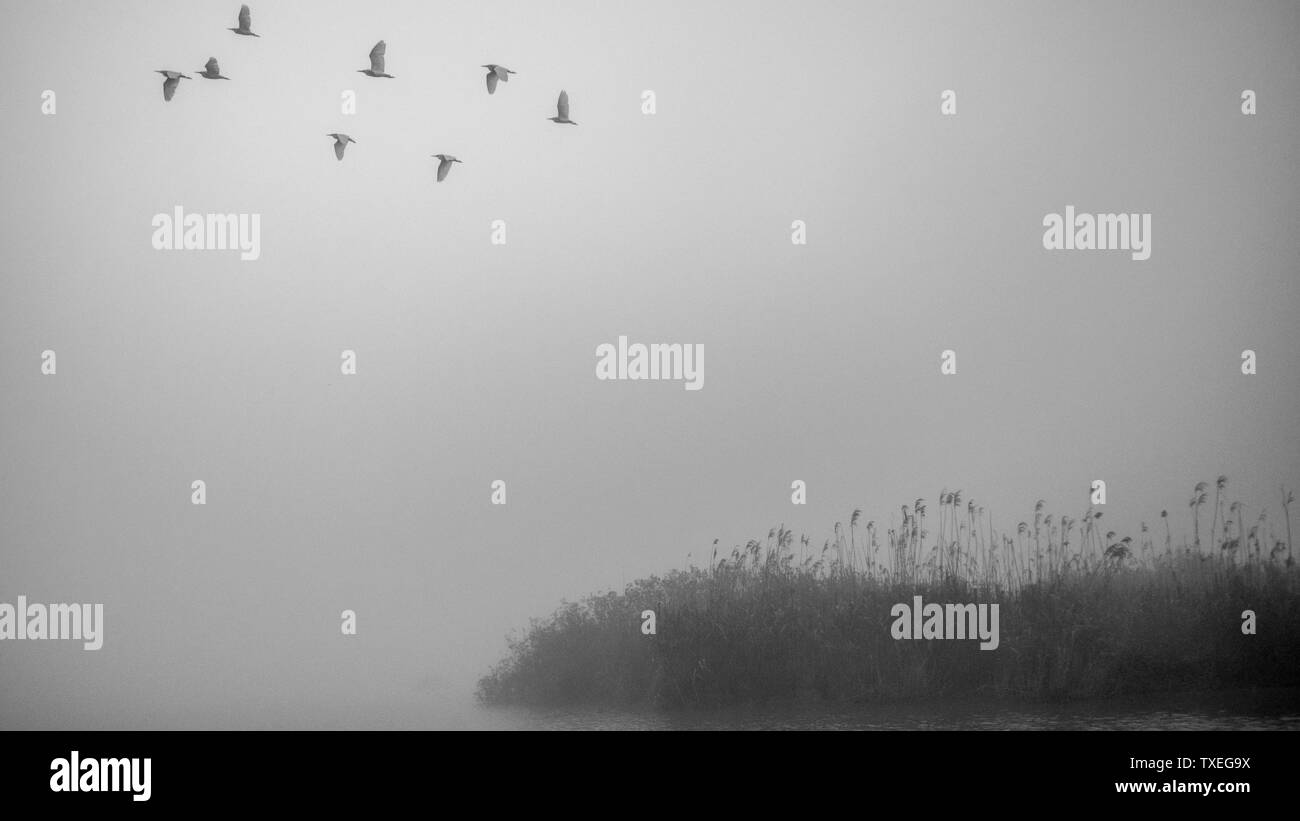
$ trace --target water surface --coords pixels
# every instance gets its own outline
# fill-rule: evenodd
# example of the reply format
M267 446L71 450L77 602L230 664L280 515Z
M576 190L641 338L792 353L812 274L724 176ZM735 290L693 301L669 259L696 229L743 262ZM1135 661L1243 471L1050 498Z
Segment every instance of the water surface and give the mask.
M992 703L837 706L788 706L699 711L538 710L523 708L478 708L482 729L569 730L706 730L729 729L760 730L1300 730L1300 687L1263 690L1199 693L1054 704Z

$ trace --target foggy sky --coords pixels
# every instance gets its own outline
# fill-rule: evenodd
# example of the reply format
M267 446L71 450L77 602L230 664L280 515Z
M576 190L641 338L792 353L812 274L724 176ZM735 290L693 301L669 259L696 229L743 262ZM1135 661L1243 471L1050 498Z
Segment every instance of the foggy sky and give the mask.
M253 2L253 39L232 34L238 2L7 3L0 43L4 188L0 323L0 601L104 602L104 649L57 641L0 643L0 728L467 727L484 720L463 709L474 679L505 652L504 634L570 600L707 557L715 537L729 549L782 523L819 543L858 506L884 529L901 504L959 487L1009 530L1044 498L1051 512L1079 516L1093 478L1108 482L1107 526L1132 535L1168 507L1176 540L1192 529L1186 503L1194 483L1227 473L1232 497L1281 521L1278 486L1300 483L1297 101L1300 97L1300 11L1294 3L457 2ZM1153 255L1141 263L1122 252L1045 252L1041 218L1070 204L1085 212L1151 212ZM261 213L261 259L243 263L234 251L155 252L150 220L179 204L188 212ZM618 339L705 345L705 387L595 380L596 347ZM391 81L356 74L384 38ZM576 127L549 124L560 88L569 90ZM489 98L481 63L518 71ZM155 68L190 73L167 104ZM439 185L434 152L464 160ZM339 612L357 610L359 636L340 636ZM213 55L230 83L195 77ZM957 351L958 375L939 376L941 350ZM508 505L489 505L491 480L508 482ZM958 116L938 114L943 89L957 91ZM327 132L357 139L338 163ZM339 374L341 350L357 351L358 375ZM792 480L808 482L808 506L790 505ZM1244 348L1258 352L1259 375L1240 375ZM57 351L58 376L40 374L42 350ZM507 221L508 245L488 243L494 219ZM358 114L340 115L342 90L358 92ZM1245 88L1259 94L1256 117L1238 111ZM207 482L207 506L190 505L192 480ZM794 219L807 221L808 245L790 244ZM57 92L57 115L40 113L42 90ZM641 114L642 90L656 91L658 113Z

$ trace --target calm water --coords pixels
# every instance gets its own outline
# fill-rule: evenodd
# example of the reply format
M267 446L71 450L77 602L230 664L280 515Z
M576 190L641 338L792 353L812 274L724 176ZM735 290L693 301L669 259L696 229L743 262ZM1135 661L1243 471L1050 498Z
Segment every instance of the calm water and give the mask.
M282 700L215 702L190 706L179 712L156 709L146 714L123 711L108 715L70 711L0 714L0 729L134 730L139 729L428 730L674 730L743 729L836 730L1300 730L1300 688L1152 696L1148 698L1082 702L1054 705L978 702L959 704L917 704L882 706L805 706L669 712L580 709L566 710L536 710L524 708L485 708L475 703L470 689L452 682L427 681L422 686L306 702L292 695Z
M909 705L835 708L817 707L669 713L583 710L543 711L524 709L479 709L483 729L678 730L740 729L831 730L1300 730L1300 689L1276 689L1265 691L1226 692L1054 705L971 704L967 705Z

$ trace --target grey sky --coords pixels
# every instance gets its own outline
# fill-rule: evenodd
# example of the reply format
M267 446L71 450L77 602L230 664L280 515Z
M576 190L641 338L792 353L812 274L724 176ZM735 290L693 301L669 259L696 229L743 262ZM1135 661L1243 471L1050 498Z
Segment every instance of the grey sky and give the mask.
M1169 508L1178 537L1192 484L1228 473L1233 497L1280 518L1278 485L1300 482L1297 102L1300 98L1300 9L1293 3L894 3L254 2L254 39L232 35L238 2L21 3L7 7L0 42L4 186L0 374L0 598L105 603L105 648L92 654L66 642L0 644L0 727L472 726L461 705L474 678L504 652L503 634L568 599L705 557L715 537L730 547L782 523L820 542L856 506L882 524L905 502L959 487L1010 528L1042 497L1055 512L1079 515L1092 478L1108 481L1107 522L1131 534ZM1152 212L1153 257L1142 263L1123 253L1044 252L1041 218L1070 204L1086 212ZM705 389L690 393L678 383L596 381L595 347L623 334L635 341L705 344ZM191 212L260 212L262 256L152 250L150 218L178 204ZM185 80L167 104L155 68L195 73L212 55L232 82ZM358 75L377 40L387 40L389 81ZM488 97L482 63L503 63L519 73ZM576 127L549 124L560 88L569 90ZM465 161L436 185L436 152ZM358 611L359 636L339 636L342 609ZM939 352L957 350L958 376L939 376ZM1259 352L1259 376L1239 374L1242 349ZM508 481L508 506L488 504L490 481ZM958 116L939 116L940 91L957 91ZM341 350L357 350L359 375L339 375ZM508 245L488 244L491 220L507 220ZM808 481L809 505L790 505L791 480ZM1258 92L1258 115L1238 113L1243 88ZM338 163L327 132L357 139ZM208 505L189 504L191 480L207 481ZM808 245L790 245L791 220L807 221ZM358 91L358 114L338 113L343 89ZM41 376L39 354L57 351L58 376ZM41 90L57 92L57 115L40 114ZM657 92L658 114L641 115L641 90Z

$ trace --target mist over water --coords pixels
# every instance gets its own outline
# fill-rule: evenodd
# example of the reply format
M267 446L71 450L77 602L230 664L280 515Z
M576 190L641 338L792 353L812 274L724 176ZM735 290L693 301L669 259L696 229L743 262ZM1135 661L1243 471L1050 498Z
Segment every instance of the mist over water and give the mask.
M1197 693L1168 697L1037 705L1001 703L916 704L864 707L837 705L755 707L669 713L586 710L547 710L505 709L484 711L488 729L632 730L1142 730L1300 730L1300 692L1290 688L1250 692Z
M473 685L506 651L505 635L570 600L694 562L783 525L819 544L858 506L885 529L900 505L960 487L1008 531L1043 498L1053 512L1079 515L1092 479L1107 480L1106 525L1129 536L1168 508L1176 542L1192 528L1185 500L1195 482L1230 475L1233 500L1279 515L1278 486L1300 484L1300 293L1296 234L1300 10L1292 3L812 3L796 10L778 2L284 2L252 4L258 39L231 35L237 3L83 2L13 5L0 32L5 192L0 200L0 600L103 602L106 642L96 653L56 641L0 644L0 728L463 728L569 726L600 718L480 710ZM1153 256L1048 254L1041 249L1041 217L1066 207L1152 213ZM260 256L152 250L150 219L179 205L192 212L261 213ZM596 347L619 339L705 345L707 386L595 380ZM188 81L164 104L156 69L194 70L214 54L231 82ZM381 37L393 81L356 75ZM520 72L489 98L479 66L491 61ZM548 124L560 87L570 91L576 128ZM888 711L826 721L944 724ZM464 159L445 183L434 183L436 151ZM325 134L342 130L358 140L339 163ZM1260 90L1259 116L1236 113L1241 88ZM958 351L958 377L939 377L939 351ZM1241 376L1239 352L1259 350L1260 376ZM940 91L958 90L958 116L939 117ZM679 727L690 719L620 717L608 721ZM491 220L508 220L508 245L488 244ZM339 115L341 90L358 90L358 114ZM357 611L357 637L340 636L341 610ZM808 245L790 245L791 220L808 221ZM58 376L41 376L39 354L58 351ZM357 351L358 375L339 375L343 349ZM508 482L508 505L489 504L492 480ZM793 479L808 482L807 506L789 504ZM40 114L41 90L58 92L58 114ZM658 114L640 113L641 90L657 91ZM192 480L207 482L208 504L190 505ZM1011 712L1006 722L1050 721L1043 713Z

